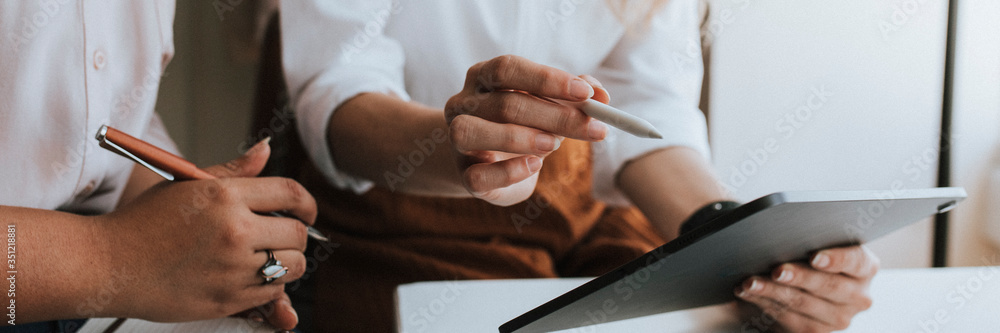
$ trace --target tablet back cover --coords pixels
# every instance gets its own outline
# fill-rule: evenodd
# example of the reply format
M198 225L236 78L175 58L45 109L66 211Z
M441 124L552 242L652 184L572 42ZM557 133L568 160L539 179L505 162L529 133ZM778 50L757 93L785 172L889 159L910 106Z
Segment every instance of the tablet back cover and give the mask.
M766 196L746 204L618 268L556 298L502 325L499 332L548 332L727 302L735 299L733 288L744 279L755 274L767 274L776 264L805 260L814 250L868 242L900 228L949 209L966 196L964 189L957 187L894 191L832 191L784 192Z

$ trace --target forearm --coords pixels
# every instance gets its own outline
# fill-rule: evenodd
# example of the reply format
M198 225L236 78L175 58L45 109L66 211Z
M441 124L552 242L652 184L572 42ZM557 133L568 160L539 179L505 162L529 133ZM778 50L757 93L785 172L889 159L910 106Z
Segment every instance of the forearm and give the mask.
M698 209L714 201L729 200L727 195L714 176L708 163L698 152L686 147L670 147L646 154L626 164L620 172L618 178L619 187L646 216L665 239L670 240L678 236L681 224Z
M370 93L357 96L340 106L331 118L327 135L331 153L338 169L350 174L374 181L378 185L397 191L419 194L455 197L468 197L469 193L461 183L448 134L448 128L441 110L402 100L383 94Z
M8 249L4 275L7 280L7 300L14 299L16 313L15 324L50 320L110 315L123 286L113 283L114 273L108 271L107 254L97 226L90 218L62 212L16 207L0 206L0 218L7 231ZM11 318L8 316L4 321L6 326Z

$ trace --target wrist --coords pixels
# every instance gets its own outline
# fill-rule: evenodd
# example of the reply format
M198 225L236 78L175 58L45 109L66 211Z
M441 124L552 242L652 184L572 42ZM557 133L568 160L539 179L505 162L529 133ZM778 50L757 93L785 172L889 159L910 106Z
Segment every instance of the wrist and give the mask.
M133 306L126 301L132 298L124 296L132 294L129 290L131 284L125 283L134 279L132 273L124 269L128 267L120 262L122 251L116 250L113 238L116 234L114 227L117 216L112 213L103 215L84 217L78 224L78 230L83 237L79 237L78 248L84 250L80 257L90 259L77 262L78 267L74 270L81 273L75 275L79 276L81 287L77 295L73 310L77 317L123 317Z

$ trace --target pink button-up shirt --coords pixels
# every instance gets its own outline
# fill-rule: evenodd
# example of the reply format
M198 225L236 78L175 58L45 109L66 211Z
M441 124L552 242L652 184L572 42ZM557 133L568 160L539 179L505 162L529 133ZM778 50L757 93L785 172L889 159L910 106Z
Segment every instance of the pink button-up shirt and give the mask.
M101 124L107 124L166 148L176 150L153 111L161 75L173 54L172 29L175 1L80 0L0 1L0 144L0 205L18 206L89 213L107 212L115 206L134 163L99 147L94 137Z

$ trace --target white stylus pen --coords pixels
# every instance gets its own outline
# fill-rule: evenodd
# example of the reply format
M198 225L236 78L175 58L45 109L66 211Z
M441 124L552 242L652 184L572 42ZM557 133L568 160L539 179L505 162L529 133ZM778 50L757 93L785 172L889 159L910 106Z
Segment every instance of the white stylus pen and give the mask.
M567 103L570 104L578 104L580 110L589 116L599 120L609 125L639 137L661 139L663 138L662 134L651 124L645 120L611 106L592 99L579 103Z
M651 124L647 121L628 113L598 101L591 99L581 102L559 101L544 97L531 94L521 90L505 89L501 89L500 91L514 92L527 94L549 102L575 107L579 109L589 116L621 130L642 138L648 138L663 139L662 134Z

